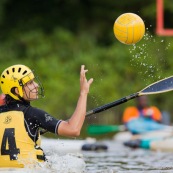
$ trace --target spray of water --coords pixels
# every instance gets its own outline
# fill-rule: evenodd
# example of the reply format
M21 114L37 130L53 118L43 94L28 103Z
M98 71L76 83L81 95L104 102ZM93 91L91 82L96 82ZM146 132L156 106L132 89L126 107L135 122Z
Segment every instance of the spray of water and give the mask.
M130 54L132 55L132 59L130 61L131 65L136 68L138 74L141 75L141 79L142 79L147 82L149 77L153 81L158 80L164 77L163 75L163 73L164 75L162 66L167 63L166 62L162 52L166 50L168 50L171 45L169 42L165 47L165 41L164 39L158 40L156 42L156 38L148 32L148 28L146 29L146 33L144 36L143 41L140 42L143 44L137 43L139 44L134 44L132 48L129 49Z

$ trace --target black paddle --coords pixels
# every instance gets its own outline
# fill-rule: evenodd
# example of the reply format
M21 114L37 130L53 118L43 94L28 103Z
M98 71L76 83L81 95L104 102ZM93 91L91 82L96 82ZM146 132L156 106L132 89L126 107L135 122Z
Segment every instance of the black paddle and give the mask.
M132 99L141 96L146 95L157 94L166 92L171 91L173 90L173 76L170 77L166 78L165 78L154 83L149 85L142 90L138 92L122 98L113 102L106 104L89 111L86 113L86 117L88 117L92 115L106 110L115 106L119 105ZM39 133L42 134L43 134L47 132L47 130L43 130Z

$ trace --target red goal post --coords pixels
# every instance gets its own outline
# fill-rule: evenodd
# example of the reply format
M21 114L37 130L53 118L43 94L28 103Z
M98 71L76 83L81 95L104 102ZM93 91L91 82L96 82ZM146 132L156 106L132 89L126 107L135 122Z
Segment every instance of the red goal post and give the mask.
M173 29L164 28L164 0L156 0L156 34L162 36L173 36Z

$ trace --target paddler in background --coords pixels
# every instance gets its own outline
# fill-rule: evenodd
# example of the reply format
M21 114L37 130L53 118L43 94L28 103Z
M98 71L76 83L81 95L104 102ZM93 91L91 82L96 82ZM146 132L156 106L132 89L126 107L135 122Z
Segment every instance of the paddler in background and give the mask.
M136 106L131 106L126 108L123 113L123 117L122 120L125 125L126 125L127 129L128 130L134 134L138 134L143 133L154 130L158 130L163 127L159 125L162 121L162 114L160 110L155 106L150 106L149 104L148 97L146 96L136 97Z
M39 138L40 134L39 129L42 128L48 131L62 136L75 137L79 136L83 124L85 119L87 102L87 98L89 91L90 86L94 79L87 80L85 75L88 70L86 70L84 65L81 66L80 77L80 92L76 108L72 116L67 121L59 120L55 118L45 111L31 106L30 102L44 96L44 91L42 86L38 79L35 75L31 69L24 65L14 65L7 68L2 72L0 80L0 85L2 92L5 96L4 100L5 104L0 107L0 167L23 167L27 164L32 164L38 162L42 162L46 160L44 153L40 147L37 142Z

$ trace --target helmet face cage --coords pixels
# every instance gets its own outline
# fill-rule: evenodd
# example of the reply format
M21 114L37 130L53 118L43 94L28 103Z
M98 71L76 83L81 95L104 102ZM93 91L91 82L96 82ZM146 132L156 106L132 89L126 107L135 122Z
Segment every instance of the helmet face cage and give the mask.
M32 72L34 75L35 76L34 79L31 78L26 84L24 81L24 79L21 79L20 82L21 82L23 87L23 91L24 91L26 96L28 100L35 100L39 98L43 98L44 96L44 89L41 82L40 81L38 76L32 71ZM28 84L31 80L34 80L35 81L31 84L35 86L31 89L30 88L28 85ZM37 97L36 98L32 98L31 94L32 94L35 93L37 94ZM29 92L26 92L25 88L24 87L24 86L28 88ZM29 73L27 77L26 75L27 79L29 77Z
M38 77L34 75L33 71L30 70L27 66L18 64L20 65L15 65L11 66L4 70L2 74L1 73L0 83L1 89L4 94L9 95L16 100L21 100L23 97L24 92L26 96L26 91L24 91L24 86L31 81L36 80L37 84L34 82L36 86L34 87L35 89L28 94L28 91L27 94L27 99L30 100L35 100L33 99L31 99L30 94L34 92L34 91L38 92L35 94L37 94L35 99L36 99L40 97L38 96L44 97L44 90L41 83L38 78ZM16 95L14 92L14 88L17 88L19 93L19 95Z

